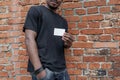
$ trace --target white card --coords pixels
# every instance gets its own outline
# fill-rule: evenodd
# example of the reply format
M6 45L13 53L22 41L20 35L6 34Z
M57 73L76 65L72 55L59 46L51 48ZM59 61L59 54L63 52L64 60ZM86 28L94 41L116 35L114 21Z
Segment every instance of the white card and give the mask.
M59 28L54 28L54 35L57 36L63 36L64 32L65 34L65 29Z

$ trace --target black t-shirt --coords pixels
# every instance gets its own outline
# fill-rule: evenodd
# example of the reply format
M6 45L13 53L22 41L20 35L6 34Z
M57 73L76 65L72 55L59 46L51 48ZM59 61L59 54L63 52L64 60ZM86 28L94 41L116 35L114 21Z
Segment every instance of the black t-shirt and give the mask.
M59 15L60 14L55 13L44 6L32 6L28 12L24 26L23 31L25 31L25 29L29 29L35 31L37 34L36 42L37 42L38 51L41 62L43 66L43 67L47 68L46 67L52 70L53 71L61 71L65 69L66 68L64 52L64 41L63 41L61 36L57 36L53 35L54 33L54 28L56 28L65 29L67 32L68 27L67 22L64 18ZM30 71L30 72L34 71L33 65L31 63L29 59L28 67L28 71Z

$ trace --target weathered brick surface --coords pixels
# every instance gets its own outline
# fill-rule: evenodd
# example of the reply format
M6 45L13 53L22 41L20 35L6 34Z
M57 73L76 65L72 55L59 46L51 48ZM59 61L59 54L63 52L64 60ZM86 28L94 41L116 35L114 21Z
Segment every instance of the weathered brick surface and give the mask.
M120 27L120 0L63 0L63 5L62 3L61 7L58 12L68 21L69 30L68 31L74 36L75 40L73 43L72 47L69 49L65 49L65 55L67 62L67 68L70 75L71 80L120 80ZM28 56L26 52L26 47L24 41L25 39L24 34L22 31L23 25L25 20L26 14L29 9L31 5L35 5L44 4L46 0L0 0L0 80L31 80L30 74L27 71L27 64ZM104 76L99 76L97 70L104 70L108 73ZM24 1L22 2L17 2L19 1Z

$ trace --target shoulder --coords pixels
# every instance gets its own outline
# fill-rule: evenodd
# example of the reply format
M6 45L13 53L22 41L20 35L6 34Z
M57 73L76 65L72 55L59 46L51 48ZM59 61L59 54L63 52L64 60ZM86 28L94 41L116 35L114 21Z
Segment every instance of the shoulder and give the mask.
M45 7L41 5L37 6L31 6L29 10L32 11L39 11Z
M37 15L41 14L43 6L39 5L40 6L31 6L28 12L29 14L33 14L37 16Z

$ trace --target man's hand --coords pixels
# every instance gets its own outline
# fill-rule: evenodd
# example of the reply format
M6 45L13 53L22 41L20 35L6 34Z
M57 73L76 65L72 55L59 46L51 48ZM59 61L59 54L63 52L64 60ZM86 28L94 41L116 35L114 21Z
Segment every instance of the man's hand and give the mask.
M46 71L44 70L41 72L36 76L38 80L44 78L46 75Z
M62 37L63 42L64 40L64 44L65 48L68 48L72 46L72 42L74 41L74 37L70 34L65 32L63 36Z

